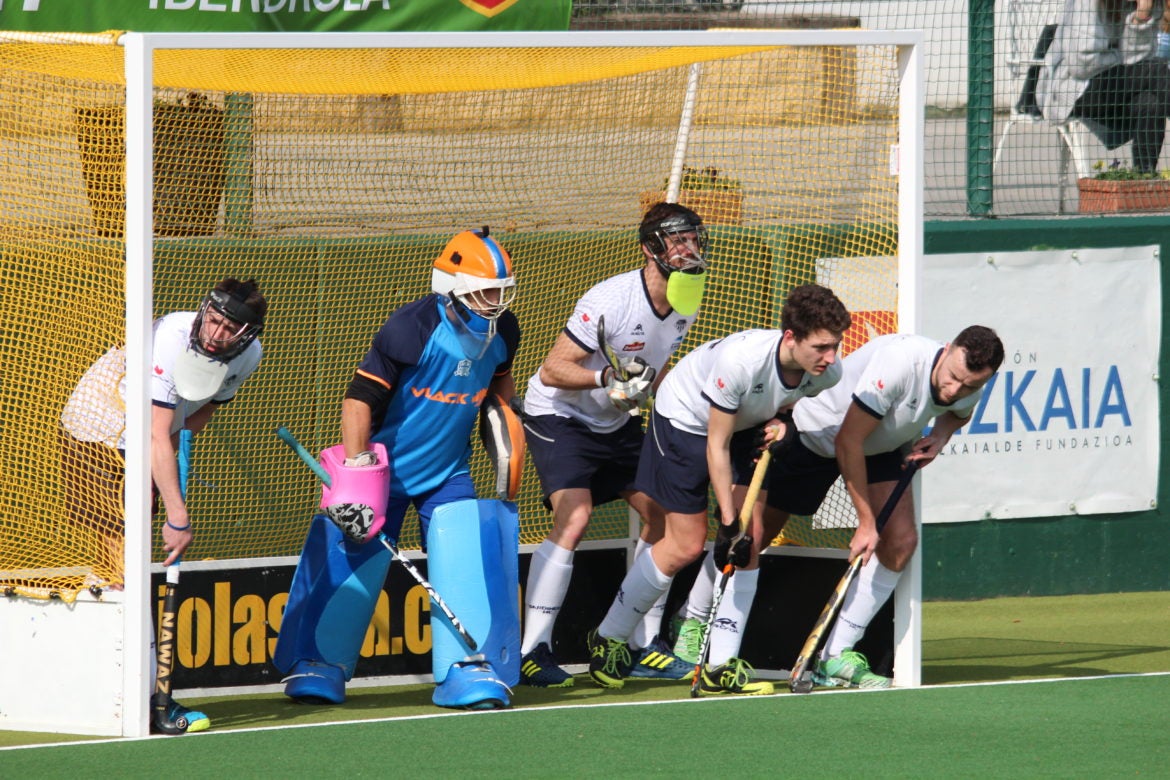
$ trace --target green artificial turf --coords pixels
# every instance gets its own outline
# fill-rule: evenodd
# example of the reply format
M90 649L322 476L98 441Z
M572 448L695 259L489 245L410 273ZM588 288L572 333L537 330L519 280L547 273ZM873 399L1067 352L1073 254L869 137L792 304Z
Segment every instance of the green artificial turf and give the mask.
M576 688L565 690L516 689L513 712L420 719L415 726L400 722L343 726L342 734L376 732L368 739L392 752L401 738L412 752L443 749L427 736L454 730L447 738L458 741L482 729L494 729L498 718L516 718L501 750L512 756L525 745L567 740L566 751L576 762L589 753L603 766L608 742L642 744L640 758L652 764L662 747L661 772L667 772L666 752L678 753L696 740L706 743L737 729L768 734L770 747L800 748L789 739L821 740L812 723L829 733L839 728L868 735L866 753L878 749L897 765L902 737L921 726L921 739L943 739L944 752L923 744L915 747L914 762L902 767L907 774L920 774L918 767L940 767L953 758L972 759L981 751L1021 751L1016 760L1028 769L1018 777L1045 774L1024 746L1033 728L1071 741L1092 739L1092 724L1132 726L1134 731L1110 737L1142 751L1170 741L1150 723L1131 723L1127 712L1144 713L1144 690L1170 695L1170 677L1122 678L1064 686L1020 685L994 689L953 689L958 704L942 703L931 689L880 693L833 692L827 696L780 696L727 703L735 714L722 723L721 708L707 700L689 701L687 684L630 681L621 691L604 691L580 676ZM1161 592L925 603L923 611L923 682L928 685L1161 672L1170 672L1170 593ZM303 706L277 693L183 700L212 716L212 731L178 739L130 741L73 748L68 754L115 751L121 761L155 743L192 755L227 750L234 730L447 714L431 704L432 684L352 689L344 706ZM317 731L288 730L301 736L274 750L269 769L314 767L300 752L300 739L323 740L329 752L344 750L331 728L327 739ZM626 724L624 707L587 706L547 712L555 737L532 731L546 727L522 718L524 712L554 705L636 704L649 702L678 702L652 708L628 707L634 722ZM0 731L0 747L79 740L68 735ZM0 778L20 775L8 771L14 756L57 753L53 751L0 752ZM673 731L673 719L686 723L697 716L702 726ZM1147 715L1156 721L1165 710L1163 697ZM1027 718L1006 727L1015 711L1028 712ZM532 765L535 775L563 767ZM1073 755L1086 745L1079 742L1064 755ZM349 767L344 773L364 776L360 768ZM1157 733L1157 745L1148 745L1146 736ZM663 737L638 741L642 732ZM252 733L238 736L243 740L261 738ZM784 750L772 759L783 761Z

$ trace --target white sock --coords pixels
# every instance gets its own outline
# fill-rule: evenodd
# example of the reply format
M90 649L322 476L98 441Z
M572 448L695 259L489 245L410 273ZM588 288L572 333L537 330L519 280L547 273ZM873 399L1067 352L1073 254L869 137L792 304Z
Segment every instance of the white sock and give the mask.
M556 618L562 606L571 579L574 551L565 549L546 539L539 546L532 556L525 595L524 629L521 653L526 655L537 645L543 642L552 647L552 633Z
M646 648L660 632L665 608L669 593L669 588L658 599L635 628L630 639L631 646L638 648ZM648 554L650 544L639 538L635 547L635 562L642 554Z
M716 617L711 627L711 641L708 664L712 668L725 664L730 657L738 657L749 613L757 590L759 570L738 570L730 577Z
M873 555L868 563L861 570L845 597L835 624L826 641L822 658L835 657L845 650L855 647L864 634L868 625L895 589L901 573L889 570L878 561L877 556Z
M673 577L663 574L657 567L649 551L636 558L634 564L622 582L618 594L598 629L599 636L628 641L637 625L662 595L668 591Z
M702 566L689 593L683 617L692 618L705 622L708 618L713 596L714 584L719 575L713 560L713 554L709 552L704 555Z

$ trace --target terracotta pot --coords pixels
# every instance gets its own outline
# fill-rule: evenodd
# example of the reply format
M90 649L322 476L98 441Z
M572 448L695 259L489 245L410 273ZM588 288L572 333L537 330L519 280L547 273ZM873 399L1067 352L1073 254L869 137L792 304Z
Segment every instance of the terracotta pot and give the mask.
M1103 180L1091 178L1080 178L1078 181L1080 213L1101 213L1147 211L1170 211L1170 180L1157 179L1149 180Z

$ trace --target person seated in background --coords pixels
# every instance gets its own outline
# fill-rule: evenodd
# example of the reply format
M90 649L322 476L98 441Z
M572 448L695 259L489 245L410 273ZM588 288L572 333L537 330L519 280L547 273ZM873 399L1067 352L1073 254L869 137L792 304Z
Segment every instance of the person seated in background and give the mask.
M1072 118L1081 119L1110 150L1132 140L1133 168L1140 173L1154 174L1162 150L1170 108L1170 71L1165 60L1156 58L1159 27L1170 26L1161 0L1067 0L1054 40L1045 57L1045 63L1037 87L1037 101L1045 119L1058 126Z

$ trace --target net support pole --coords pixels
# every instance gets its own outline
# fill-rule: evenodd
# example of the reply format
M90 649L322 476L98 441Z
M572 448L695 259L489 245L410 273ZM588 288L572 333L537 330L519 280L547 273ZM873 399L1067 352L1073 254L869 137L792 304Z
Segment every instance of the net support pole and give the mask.
M702 68L701 63L695 63L690 66L674 153L664 201L671 203L677 203L680 195L683 172L694 115L696 99Z

